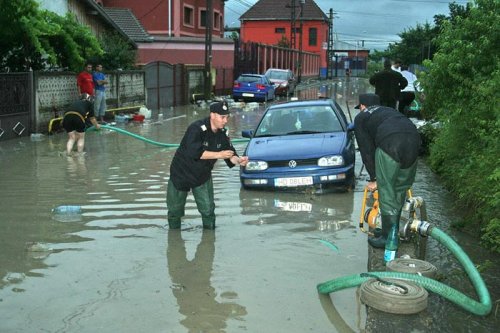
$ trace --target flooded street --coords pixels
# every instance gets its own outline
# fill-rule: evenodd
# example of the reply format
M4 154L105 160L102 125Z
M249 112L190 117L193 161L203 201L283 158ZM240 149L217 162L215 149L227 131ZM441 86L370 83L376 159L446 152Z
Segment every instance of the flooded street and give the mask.
M329 303L316 292L316 285L320 282L367 271L367 236L358 229L366 173L361 173L361 159L357 156L356 175L360 175L354 191L347 193L289 193L241 190L237 168L230 169L220 160L213 171L217 222L215 231L204 231L193 197L189 195L181 230L168 231L165 197L170 165L176 148L164 148L109 130L87 132L84 156L64 157L67 134L61 133L33 141L29 137L0 142L0 332L271 332L359 332L365 329L366 309L359 302L354 288L331 293ZM401 332L494 332L499 326L495 300L500 299L500 259L481 248L475 240L450 228L450 223L460 218L461 211L453 206L453 200L421 159L413 191L426 201L429 220L454 238L476 265L488 266L482 274L494 302L492 314L484 318L469 313L437 295L430 295L425 328L401 327ZM116 125L128 131L158 142L179 143L189 123L208 115L207 109L194 105L164 111L162 118ZM427 260L436 266L445 278L443 282L477 300L477 295L460 265L446 249L431 239L428 243ZM353 80L348 86L344 81L319 88L318 84L298 93L299 97L314 98L324 88L329 96L335 96L347 115L346 99L352 113L358 93L366 91L366 82ZM264 110L235 109L228 125L232 138L239 138L243 129L253 129ZM81 205L82 214L53 214L52 209L61 205ZM238 141L234 146L241 155L247 143ZM322 240L335 245L337 249L326 246Z

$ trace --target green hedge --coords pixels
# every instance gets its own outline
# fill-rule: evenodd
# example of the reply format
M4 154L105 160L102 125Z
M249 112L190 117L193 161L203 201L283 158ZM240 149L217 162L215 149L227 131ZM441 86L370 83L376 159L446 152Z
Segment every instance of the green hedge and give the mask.
M469 15L455 23L446 25L438 38L439 50L432 61L425 64L430 71L422 75L425 98L426 116L438 121L441 125L430 145L429 161L431 166L442 178L446 186L457 195L459 206L466 209L466 220L463 224L468 230L480 230L483 244L494 251L500 252L500 168L499 164L500 150L500 63L498 50L500 49L500 0L477 0Z

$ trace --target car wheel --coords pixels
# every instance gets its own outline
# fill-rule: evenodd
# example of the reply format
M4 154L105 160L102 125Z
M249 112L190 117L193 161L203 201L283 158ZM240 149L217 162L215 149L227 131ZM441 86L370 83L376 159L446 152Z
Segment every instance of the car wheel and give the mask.
M351 191L355 189L355 183L354 176L351 180L346 183L345 182L344 188L345 192L347 192Z

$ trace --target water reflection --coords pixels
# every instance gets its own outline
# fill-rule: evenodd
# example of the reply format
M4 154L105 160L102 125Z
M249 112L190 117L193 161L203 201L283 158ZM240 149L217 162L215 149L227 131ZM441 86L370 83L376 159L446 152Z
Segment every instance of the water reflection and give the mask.
M254 224L273 224L286 223L290 224L297 223L301 225L295 226L293 230L300 232L318 231L325 232L335 232L343 229L356 228L351 216L353 212L354 192L340 193L329 193L317 194L305 192L299 193L276 192L266 191L257 191L240 189L240 197L241 213L244 215L253 215L258 218L247 223Z
M187 256L186 245L179 230L169 230L168 237L167 257L168 269L172 282L171 288L179 307L179 313L186 317L180 321L190 332L222 332L227 327L226 320L231 319L241 320L247 313L245 307L230 301L237 298L237 294L233 292L218 294L211 284L212 269L215 251L215 232L211 230L202 230L201 240L196 249L193 259L189 260Z

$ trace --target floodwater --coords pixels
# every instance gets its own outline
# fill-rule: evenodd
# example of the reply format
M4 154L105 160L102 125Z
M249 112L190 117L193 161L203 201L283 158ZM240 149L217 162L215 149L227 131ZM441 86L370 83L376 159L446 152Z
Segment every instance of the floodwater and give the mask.
M365 330L366 308L358 301L355 288L332 293L329 302L318 295L315 285L335 278L365 272L367 268L367 236L358 229L365 177L358 157L356 173L359 177L355 190L348 193L283 193L240 190L238 169L229 169L220 161L213 171L217 220L216 231L203 231L193 198L189 195L182 230L169 231L167 226L165 196L170 163L176 148L164 148L109 130L86 133L86 155L78 157L64 157L66 134L61 133L39 139L23 138L0 142L0 332L348 332ZM488 286L493 302L499 299L500 260L480 247L475 240L450 228L450 222L460 218L460 209L454 206L451 197L421 160L413 193L426 199L428 220L450 234L470 256L473 262L488 267L482 274ZM473 315L435 294L429 297L427 330L401 326L401 332L492 332L499 328L495 302L492 314L484 318ZM208 114L205 107L187 106L163 111L163 117L140 123L116 124L124 129L158 142L178 143L189 123ZM477 300L477 296L459 264L445 248L430 239L427 260L435 265L446 278L444 282ZM347 114L346 99L352 113L357 94L366 90L366 82L353 80L348 84L340 82L321 87L313 86L300 92L298 96L315 97L320 89L337 98ZM237 139L242 129L252 129L262 114L262 107L253 110L235 109L229 124L231 136ZM51 212L58 205L79 205L82 214L60 215ZM234 144L241 155L246 143L241 142ZM323 240L335 245L337 249L326 246Z

